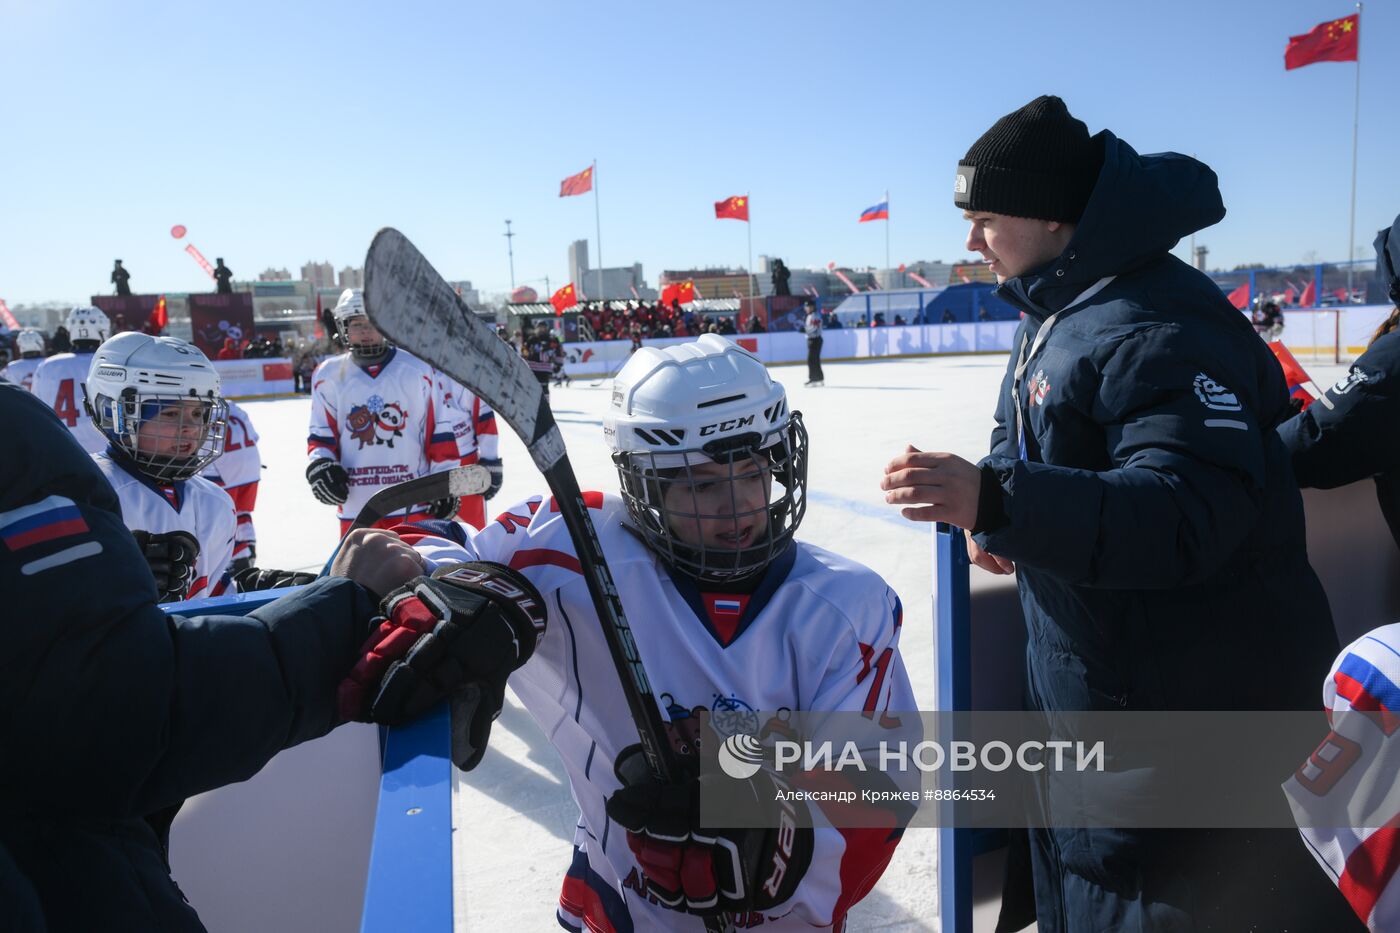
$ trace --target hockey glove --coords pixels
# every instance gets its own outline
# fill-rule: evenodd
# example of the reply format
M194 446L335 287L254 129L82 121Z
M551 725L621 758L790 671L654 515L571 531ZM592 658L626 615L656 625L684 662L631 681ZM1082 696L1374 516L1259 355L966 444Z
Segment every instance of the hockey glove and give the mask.
M483 459L478 462L490 472L491 479L489 488L483 495L483 499L488 501L498 493L503 481L503 464L501 459Z
M360 659L338 689L341 720L365 720L391 725L409 721L455 693L469 691L481 697L467 728L473 754L457 765L469 771L485 751L491 725L503 705L507 675L528 661L547 625L543 599L528 579L501 564L474 562L442 567L431 577L420 576L388 595L381 604L382 614L360 654Z
M317 500L328 505L341 505L347 500L349 492L349 480L347 472L338 462L327 458L316 458L309 463L306 472L306 477Z
M317 580L317 575L313 573L286 571L249 566L233 572L232 579L238 590L245 593L284 587L305 585Z
M428 502L425 510L431 519L449 519L455 516L461 503L457 496L449 496Z
M162 603L183 600L195 576L195 562L200 549L198 541L187 532L179 531L153 534L147 531L133 530L132 533L153 575L159 595L157 600Z
M769 910L791 898L810 864L815 845L805 802L778 798L778 792L792 789L780 777L763 768L746 782L754 810L771 826L743 829L713 829L699 826L701 784L710 780L727 781L726 794L735 793L735 782L728 777L703 776L675 784L662 784L653 777L638 744L623 749L614 767L622 787L606 801L607 816L627 830L627 842L644 874L647 891L670 909L702 915Z

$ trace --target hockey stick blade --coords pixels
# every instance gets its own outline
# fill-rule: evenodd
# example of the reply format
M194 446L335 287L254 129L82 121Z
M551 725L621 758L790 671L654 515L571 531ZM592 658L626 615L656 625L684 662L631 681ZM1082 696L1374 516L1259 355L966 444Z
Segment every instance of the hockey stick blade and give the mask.
M371 526L393 512L452 496L462 497L483 494L490 488L490 471L480 465L470 464L405 481L383 489L373 495L360 510L349 530Z
M594 528L566 454L563 440L536 378L524 360L469 309L407 238L395 229L385 228L375 236L366 259L364 296L368 318L388 339L427 361L474 392L513 428L525 443L550 488L577 551L591 598L600 620L649 764L658 777L672 781L678 773L664 730L663 721Z

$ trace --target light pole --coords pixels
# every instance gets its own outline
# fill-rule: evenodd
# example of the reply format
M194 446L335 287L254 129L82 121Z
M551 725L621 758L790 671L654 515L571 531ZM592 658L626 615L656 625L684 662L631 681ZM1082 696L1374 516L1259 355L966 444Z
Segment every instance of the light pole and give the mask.
M515 283L513 261L513 238L515 235L511 230L511 219L505 219L506 231L504 235L507 239L508 245L508 253L510 265L510 272L511 288L513 292L515 288Z

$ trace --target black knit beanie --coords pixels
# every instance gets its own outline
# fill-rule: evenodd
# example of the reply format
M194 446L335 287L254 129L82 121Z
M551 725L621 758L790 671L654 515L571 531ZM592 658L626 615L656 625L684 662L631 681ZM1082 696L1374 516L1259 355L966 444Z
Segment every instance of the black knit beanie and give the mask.
M1395 304L1400 305L1400 215L1390 228L1379 231L1374 243L1377 256L1377 274L1382 284L1388 291L1389 297Z
M1085 124L1071 115L1063 101L1056 96L1042 96L1000 119L974 143L958 166L954 192L954 204L963 210L1073 223L1079 220L1095 185L1103 160L1102 144L1092 141Z

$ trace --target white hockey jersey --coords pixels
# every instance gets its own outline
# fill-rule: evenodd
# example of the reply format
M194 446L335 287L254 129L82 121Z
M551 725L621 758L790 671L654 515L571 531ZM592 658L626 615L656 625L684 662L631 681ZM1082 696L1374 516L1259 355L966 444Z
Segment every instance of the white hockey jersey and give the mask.
M230 567L233 556L236 522L232 500L222 489L202 476L167 484L156 482L108 452L92 457L118 494L124 523L130 529L158 533L185 531L195 538L200 547L195 564L195 578L186 594L185 599L219 596L230 588Z
M1323 684L1323 704L1333 728L1319 747L1284 786L1299 822L1303 840L1318 862L1338 886L1359 918L1374 932L1400 930L1400 773L1400 623L1381 626L1344 648ZM1360 717L1351 711L1371 713Z
M261 457L257 447L258 437L251 418L244 409L233 401L227 401L228 408L226 441L223 453L202 471L203 475L225 490L233 501L237 518L235 558L247 556L256 539L252 515L262 471Z
M499 460L499 437L494 413L490 407L464 386L444 374L440 374L440 383L444 399L460 414L455 431L462 464L466 465L476 463L480 460Z
M385 363L362 369L347 352L323 361L312 376L312 404L308 441L309 458L330 458L339 462L349 475L349 498L337 509L341 520L351 520L374 493L384 487L457 466L462 461L456 438L457 422L463 416L443 399L438 372L402 349L393 349Z
M686 581L674 580L656 556L623 526L626 506L616 497L586 493L589 507L658 703L671 724L673 745L689 741L687 719L701 709L732 718L767 710L914 710L917 706L897 647L903 613L898 598L874 571L819 548L798 541L770 568L764 582L752 595L702 593ZM537 586L548 608L548 630L530 659L509 682L563 759L580 812L572 864L565 877L558 914L565 927L595 931L702 930L702 920L650 902L624 831L606 818L605 802L619 786L612 767L620 751L639 740L566 529L552 501L536 496L508 510L479 532L446 522L400 527L399 532L432 566L472 559L494 560L520 571ZM741 924L769 930L814 930L841 923L848 908L867 891L894 851L890 831L817 828L813 861L792 899L769 912L746 915ZM444 529L459 540L436 538L427 529Z
M85 450L94 455L107 449L108 441L94 425L84 406L84 387L94 353L60 353L49 357L36 369L30 391L52 408Z
M40 357L14 359L0 371L0 377L11 383L32 391L33 376L39 365L44 362L44 358Z

